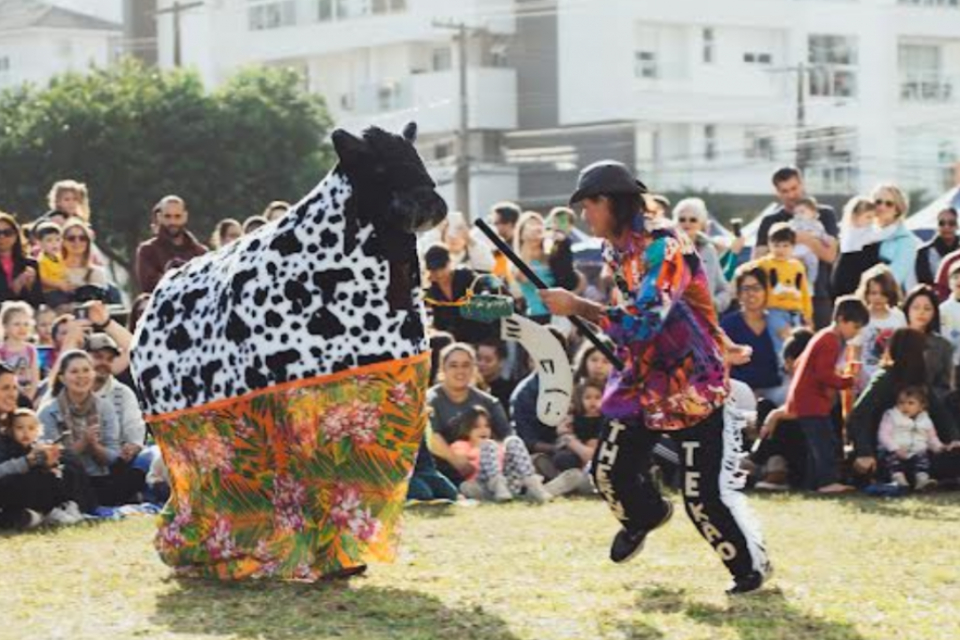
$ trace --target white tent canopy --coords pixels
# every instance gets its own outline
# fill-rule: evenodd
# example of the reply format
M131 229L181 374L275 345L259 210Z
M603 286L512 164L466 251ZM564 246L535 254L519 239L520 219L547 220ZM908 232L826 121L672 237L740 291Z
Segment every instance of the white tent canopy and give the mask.
M913 231L924 230L936 231L938 226L937 219L938 214L945 209L951 207L960 208L960 187L955 187L945 193L928 206L909 217L906 222L907 227Z

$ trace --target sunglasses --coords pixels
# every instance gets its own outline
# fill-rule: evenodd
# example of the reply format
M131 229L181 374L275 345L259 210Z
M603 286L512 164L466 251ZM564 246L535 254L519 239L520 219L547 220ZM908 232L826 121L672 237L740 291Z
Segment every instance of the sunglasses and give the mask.
M764 287L760 285L744 285L739 288L740 293L761 293L765 291Z
M896 203L890 200L876 199L874 204L877 206L885 206L891 208L896 207Z
M678 222L682 224L689 223L693 224L694 223L698 223L701 221L697 218L693 218L681 217L679 219L678 217Z
M937 222L939 227L958 227L958 220L941 220Z
M86 243L90 241L86 236L80 235L68 235L64 237L64 241L69 242L81 242Z
M0 237L7 238L11 238L16 237L17 233L16 229L8 228L0 229Z

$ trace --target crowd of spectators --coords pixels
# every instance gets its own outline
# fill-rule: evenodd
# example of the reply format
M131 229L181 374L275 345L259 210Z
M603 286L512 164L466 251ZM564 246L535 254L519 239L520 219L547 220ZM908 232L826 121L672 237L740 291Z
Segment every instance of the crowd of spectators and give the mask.
M751 359L730 369L730 379L741 383L737 399L757 408L757 422L747 438L752 450L745 462L757 489L840 492L862 487L882 494L954 483L960 472L960 242L956 209L940 211L936 236L924 244L904 225L911 206L904 191L891 183L850 199L839 220L835 211L807 194L799 170L783 167L772 176L777 202L763 215L752 253L736 227L733 236L710 235L715 223L703 198L685 198L673 206L664 196L648 196L645 214L651 224L674 224L701 256L721 326L734 343L752 347ZM0 326L0 526L25 527L76 522L101 507L165 498L163 466L145 425L129 371L129 350L135 325L164 273L209 250L189 229L188 204L174 194L162 198L151 211L151 236L136 251L134 286L116 280L116 271L96 244L86 186L66 179L51 187L47 212L27 224L0 212ZM588 474L604 419L600 407L611 364L566 319L551 317L533 284L457 211L420 241L434 368L428 399L430 417L408 493L412 500L549 500L565 495L594 493ZM583 259L578 249L590 244L575 212L563 206L539 213L505 201L492 206L487 218L498 234L546 284L613 304L612 276L599 258ZM570 415L557 429L540 423L537 412L539 378L527 354L515 343L501 340L499 325L465 317L462 307L481 291L508 298L517 312L548 328L568 352L574 384ZM219 249L285 214L290 204L277 200L246 220L223 219L206 244ZM677 458L668 438L654 451L666 481ZM123 290L136 289L140 295L128 301Z

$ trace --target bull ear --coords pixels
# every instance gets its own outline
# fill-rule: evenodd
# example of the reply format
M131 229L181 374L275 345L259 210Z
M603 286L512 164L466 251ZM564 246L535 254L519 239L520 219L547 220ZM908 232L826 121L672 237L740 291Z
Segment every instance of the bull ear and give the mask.
M356 160L367 153L367 145L365 141L357 137L342 129L338 129L333 132L331 136L334 148L337 154L341 160L349 164L352 160Z
M411 121L407 124L403 130L403 138L413 145L416 141L418 128L416 122Z

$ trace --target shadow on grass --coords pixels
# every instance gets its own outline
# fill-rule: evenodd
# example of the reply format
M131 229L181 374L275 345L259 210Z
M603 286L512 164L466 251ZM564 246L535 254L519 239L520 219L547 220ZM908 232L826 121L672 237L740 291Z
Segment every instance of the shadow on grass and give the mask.
M188 579L171 579L174 591L158 596L157 613L150 619L153 624L181 634L226 636L267 640L317 640L330 637L368 639L414 639L451 638L470 640L516 640L504 621L477 606L470 609L451 609L435 597L404 590L365 586L360 578L349 584L340 582L314 585L264 582L226 583Z
M942 522L960 522L960 511L957 492L950 492L900 498L891 497L853 496L839 500L837 504L847 509L861 513L883 517L897 517L918 520Z
M828 621L798 610L790 604L779 589L765 590L748 596L732 599L726 607L691 600L683 590L660 587L650 587L642 590L637 602L638 611L649 613L683 615L693 621L720 629L734 631L741 640L768 640L772 638L789 638L793 640L865 640L863 636L849 623ZM642 622L636 625L625 622L620 625L620 630L630 639L655 640L666 637L659 629Z

